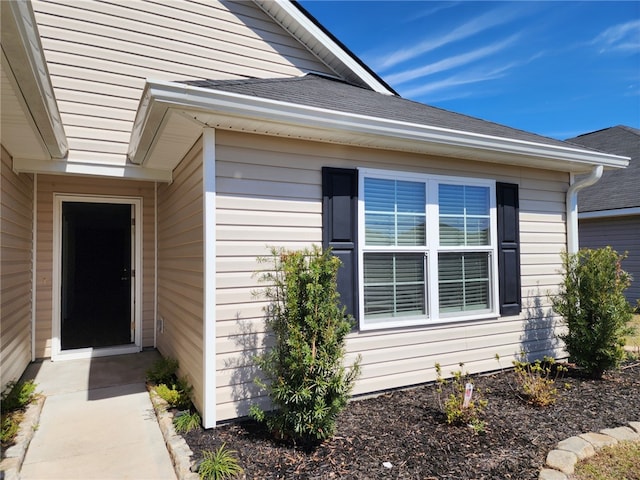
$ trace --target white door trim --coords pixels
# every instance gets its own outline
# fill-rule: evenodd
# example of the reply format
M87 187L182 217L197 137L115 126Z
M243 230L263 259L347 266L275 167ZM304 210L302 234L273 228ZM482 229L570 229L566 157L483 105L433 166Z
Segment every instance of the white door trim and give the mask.
M51 360L61 360L96 357L139 352L142 348L142 283L143 279L142 260L142 197L82 195L55 193L53 205L53 249L52 302L52 333ZM61 351L61 326L60 317L61 311L62 277L62 205L65 202L127 204L134 206L134 216L136 220L134 228L135 238L133 248L134 255L132 261L135 271L133 286L132 310L135 332L133 345L128 345L100 348L85 348Z

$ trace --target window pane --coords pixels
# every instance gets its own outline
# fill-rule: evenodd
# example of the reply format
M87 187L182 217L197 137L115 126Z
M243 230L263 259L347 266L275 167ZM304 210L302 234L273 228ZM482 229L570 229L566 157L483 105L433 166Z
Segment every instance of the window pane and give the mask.
M448 246L490 245L489 227L490 221L489 187L439 184L438 189L439 207L440 217L439 221L440 229L440 245Z
M440 309L442 313L453 312L465 312L477 310L485 310L490 308L490 284L489 253L440 253L438 259Z
M364 258L364 299L365 319L380 317L395 317L417 315L425 315L426 307L424 264L424 254L365 253Z
M395 245L395 219L394 215L390 215L366 213L365 216L365 241L367 245Z
M377 245L390 246L424 246L426 242L425 227L426 216L425 211L426 196L424 183L370 178L365 178L364 184L365 212L365 245L372 246Z
M441 215L464 215L464 187L459 185L452 185L440 184L438 189L439 195L439 206Z
M392 180L377 179L373 178L365 178L365 199L366 211L373 212L384 212L393 213L395 210L395 200L394 181Z

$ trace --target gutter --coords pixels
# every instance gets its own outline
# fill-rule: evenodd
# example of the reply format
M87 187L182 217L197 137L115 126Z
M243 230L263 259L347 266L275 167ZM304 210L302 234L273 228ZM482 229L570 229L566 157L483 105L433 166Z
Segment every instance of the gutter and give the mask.
M569 188L566 194L567 216L567 253L572 254L577 252L579 248L578 235L578 210L577 206L578 192L583 189L596 183L601 178L603 171L603 165L596 165L587 177L579 181L572 184Z

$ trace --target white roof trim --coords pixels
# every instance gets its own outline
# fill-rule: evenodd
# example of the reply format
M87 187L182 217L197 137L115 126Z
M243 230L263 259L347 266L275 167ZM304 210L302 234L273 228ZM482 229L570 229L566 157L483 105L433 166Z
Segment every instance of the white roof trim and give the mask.
M292 35L296 38L326 64L336 71L335 65L331 65L332 61L328 63L324 55L319 55L303 36L301 32L311 35L323 50L336 61L343 66L376 92L395 95L395 93L358 62L353 56L348 53L310 19L305 15L289 0L253 0L259 7Z
M2 2L2 47L30 114L48 151L52 158L62 158L66 156L68 149L67 141L50 78L31 4L25 1L8 1Z
M598 211L586 212L582 212L578 214L578 220L587 219L594 219L615 217L636 215L640 215L640 207L629 207L631 208L614 209Z
M163 120L170 109L185 111L194 121L194 127L201 128L203 124L216 128L245 130L257 133L368 147L446 155L477 160L566 171L584 171L596 165L612 168L625 168L628 164L629 158L568 146L550 145L392 120L306 106L164 81L148 81L135 120L128 153L131 162L144 165L162 129Z
M166 170L143 168L139 166L99 164L72 162L64 160L52 160L46 161L29 159L13 158L13 170L22 173L57 174L72 175L97 176L115 178L149 181L165 182L170 183L172 180L172 171Z

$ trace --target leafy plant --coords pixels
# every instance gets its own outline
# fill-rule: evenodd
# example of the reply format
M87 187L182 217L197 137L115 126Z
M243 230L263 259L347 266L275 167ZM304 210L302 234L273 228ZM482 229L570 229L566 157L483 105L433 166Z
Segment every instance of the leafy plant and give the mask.
M443 377L441 365L436 362L435 367L437 376L436 381L437 402L441 411L445 415L447 424L464 425L469 425L477 433L484 432L486 425L480 418L483 411L489 402L481 397L482 392L474 388L472 396L470 400L465 403L465 393L467 389L467 384L474 385L469 373L463 371L464 363L459 364L460 370L450 372L452 376L449 380Z
M201 419L198 413L194 411L187 410L187 411L180 412L174 417L173 422L175 429L177 433L186 433L190 432L199 428L201 423Z
M12 443L13 440L18 431L20 423L20 416L14 412L9 414L3 414L2 416L0 428L0 442L3 447Z
M160 357L146 372L147 380L157 385L161 384L165 384L167 385L176 383L178 381L176 373L179 367L179 363L178 360L168 357Z
M225 444L224 444L214 452L208 451L203 451L203 458L198 469L198 473L201 479L225 480L241 474L243 470L239 464L234 450L227 449Z
M555 311L562 316L568 331L558 337L564 341L571 360L584 369L586 373L594 378L600 378L606 370L618 368L625 356L624 347L625 337L629 332L627 324L631 319L631 309L624 296L624 291L630 284L631 276L620 267L624 257L609 247L599 249L583 249L575 254L563 253L563 282L560 286L560 293L551 299Z
M0 408L1 413L5 413L25 408L35 397L35 393L36 385L33 380L22 382L17 382L13 381L8 383L1 397Z
M168 385L163 383L155 386L154 388L157 394L168 403L169 407L181 409L189 408L191 404L190 396L192 391L192 388L184 378L175 383Z
M269 414L256 405L251 407L250 415L258 421L264 422L275 436L310 445L328 438L334 433L336 416L344 409L354 382L360 371L358 358L348 370L344 365L345 339L352 326L352 321L345 313L344 307L340 307L336 284L337 271L341 264L339 259L315 246L312 250L292 251L273 249L271 257L260 261L271 261L272 270L262 274L260 280L268 284L263 294L271 301L267 311L267 326L273 334L275 346L256 358L256 362L264 374L266 380L256 379L256 383L268 393L275 411Z
M552 357L545 356L542 360L539 359L532 363L521 361L513 361L516 382L519 390L527 401L536 406L542 407L554 404L557 396L557 389L554 381L561 377L568 369L564 366L556 363Z

